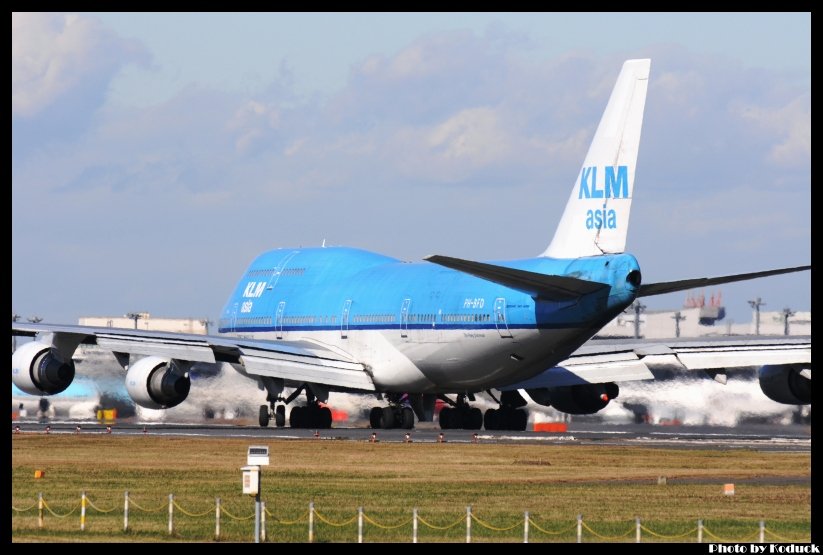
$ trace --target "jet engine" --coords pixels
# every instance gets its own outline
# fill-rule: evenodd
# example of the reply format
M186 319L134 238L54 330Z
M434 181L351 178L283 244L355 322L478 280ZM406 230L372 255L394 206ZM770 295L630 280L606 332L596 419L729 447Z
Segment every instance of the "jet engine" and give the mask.
M12 381L21 390L32 395L50 395L59 393L67 389L74 379L75 373L74 361L69 357L65 357L54 347L37 341L33 341L20 346L14 353L12 357Z
M551 406L560 411L571 414L593 414L606 407L610 400L616 398L620 392L617 384L611 383L583 384L566 386L531 389L527 390L528 395L537 403L546 406Z
M141 359L130 366L126 376L126 386L128 393L135 403L145 408L152 409L166 409L176 406L185 400L189 392L191 383L188 372L182 370L176 361L156 356L150 356Z
M760 387L765 395L776 402L793 405L806 404L811 404L811 370L810 365L765 365L758 370Z

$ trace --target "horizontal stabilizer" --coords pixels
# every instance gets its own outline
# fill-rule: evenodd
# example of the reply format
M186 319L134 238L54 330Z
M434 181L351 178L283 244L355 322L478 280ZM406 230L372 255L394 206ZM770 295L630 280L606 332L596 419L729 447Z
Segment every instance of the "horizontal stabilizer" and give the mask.
M739 274L710 278L699 278L669 282L664 282L641 285L638 295L638 297L651 296L681 291L696 288L764 277L801 271L810 270L811 265L796 267L786 268L743 274Z
M557 301L574 300L584 295L598 291L608 287L606 284L562 276L547 275L523 270L438 255L431 255L423 259L439 265L473 275L492 282L525 292L537 298Z

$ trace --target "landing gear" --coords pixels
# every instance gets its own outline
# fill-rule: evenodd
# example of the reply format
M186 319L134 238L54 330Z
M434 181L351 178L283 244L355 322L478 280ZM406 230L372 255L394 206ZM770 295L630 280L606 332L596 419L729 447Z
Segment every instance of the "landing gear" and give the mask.
M456 429L477 430L481 429L483 422L483 414L479 408L459 404L455 407L444 407L440 412L440 425L441 429Z
M294 406L291 410L289 417L289 425L294 428L303 428L326 429L331 428L332 420L331 409L319 403L313 389L304 384L285 399L280 394L282 390L281 384L273 384L264 382L269 390L269 394L267 398L269 405L261 405L259 409L259 423L261 427L267 427L273 417L275 425L279 428L286 426L286 405L289 404L305 391L308 403L304 406ZM328 392L323 393L323 399L328 399Z
M286 417L285 416L285 405L280 404L276 406L275 411L275 423L276 427L280 428L285 426Z
M506 406L503 406L498 409L488 409L484 416L484 426L486 430L502 430L523 431L527 428L528 416L527 411Z
M441 409L439 419L441 429L454 429L477 430L481 429L483 422L483 415L481 409L468 405L469 399L466 394L459 394L456 403L444 396L440 398L452 405ZM471 396L472 402L475 398Z
M291 411L289 420L291 428L309 428L326 429L331 428L332 420L331 410L327 407L319 405L315 402L305 406L296 406Z
M499 401L489 390L487 393L499 404L499 408L488 409L484 414L479 408L470 406L469 402L475 400L473 394L469 393L458 394L456 402L441 394L439 398L449 404L440 410L439 419L441 429L452 429L479 430L483 426L487 430L502 430L523 431L527 428L528 412L522 409L527 403L517 391L509 391L503 392Z
M414 428L415 417L413 409L402 401L400 396L392 395L389 397L390 405L386 407L373 407L370 412L370 427L373 429L389 429L393 428L410 429Z
M500 430L525 431L528 423L528 412L522 408L527 404L521 395L516 391L503 391L499 400L495 397L490 390L486 392L501 406L497 409L488 409L484 416L484 426L486 430Z

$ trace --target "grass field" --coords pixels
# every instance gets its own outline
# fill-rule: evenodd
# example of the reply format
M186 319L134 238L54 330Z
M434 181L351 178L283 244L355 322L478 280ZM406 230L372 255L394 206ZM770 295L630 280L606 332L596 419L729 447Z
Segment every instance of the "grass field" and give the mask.
M261 494L271 514L266 523L268 542L305 542L308 538L308 505L311 500L316 508L314 542L357 542L357 507L365 508L364 541L410 542L412 508L417 506L421 522L418 533L420 542L466 541L466 506L473 507L472 541L522 542L524 511L531 513L530 541L576 541L576 515L584 515L583 541L635 541L635 516L647 530L666 536L685 534L674 541L695 542L697 519L703 519L709 542L714 536L731 541L757 541L758 522L765 519L769 540L810 541L810 454L745 450L697 450L575 445L380 443L334 440L267 440L272 465L264 468ZM221 541L250 541L253 536L253 499L241 494L241 468L246 462L247 439L18 434L12 436L12 541L209 541L215 538L215 497L222 498ZM39 491L55 515L46 510L43 529L39 529L36 502ZM88 506L84 532L80 532L80 496L84 490L94 507ZM168 535L168 494L175 495L174 534ZM129 532L123 533L123 502L126 489L130 496ZM735 482L735 496L723 495L723 482ZM667 541L643 531L643 541ZM668 485L657 485L658 476L666 476ZM44 470L44 478L34 479L35 470ZM398 526L387 530L372 523Z

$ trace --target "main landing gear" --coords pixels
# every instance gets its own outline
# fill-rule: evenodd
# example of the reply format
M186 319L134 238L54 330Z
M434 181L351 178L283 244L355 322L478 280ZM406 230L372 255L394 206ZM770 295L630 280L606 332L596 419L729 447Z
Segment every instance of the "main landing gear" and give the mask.
M386 407L375 406L371 409L370 416L370 427L374 429L389 429L393 428L410 429L414 428L415 417L413 409L408 404L404 395L391 394L387 395L390 404Z
M486 392L500 405L497 409L492 408L487 410L484 416L484 425L486 430L500 430L525 431L528 423L528 411L522 408L526 406L527 402L516 390L511 391L502 391L500 400L497 400L490 390Z
M459 394L455 403L445 396L439 397L450 405L442 408L439 417L441 429L456 429L477 430L481 429L483 422L483 413L479 408L471 407L468 403L468 396L465 394Z
M330 429L332 422L331 410L326 406L320 404L311 389L304 384L285 399L279 395L271 395L267 396L268 405L259 405L259 425L267 428L273 416L276 427L284 427L286 423L286 405L291 403L305 390L308 403L304 406L297 405L291 409L289 417L290 427L297 428Z
M527 428L528 412L521 408L528 404L517 391L503 391L499 401L490 391L486 392L499 404L499 408L486 409L485 414L478 408L469 406L469 402L475 400L472 393L458 395L456 402L445 396L438 397L450 405L442 408L439 417L441 429L454 429L477 430L484 426L486 430L500 430L523 431Z

